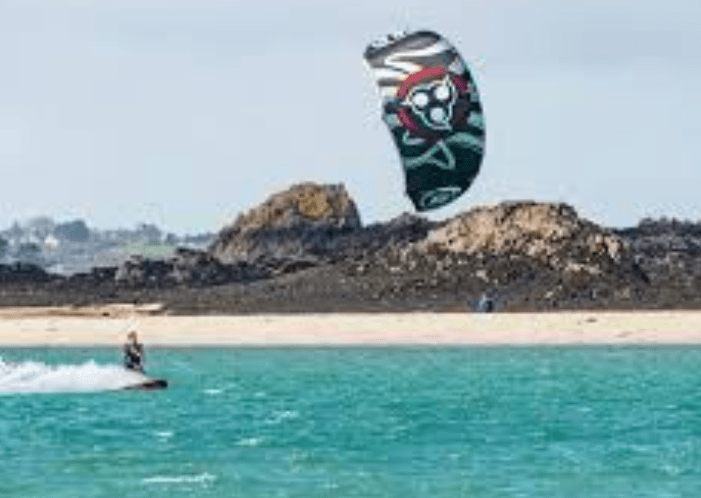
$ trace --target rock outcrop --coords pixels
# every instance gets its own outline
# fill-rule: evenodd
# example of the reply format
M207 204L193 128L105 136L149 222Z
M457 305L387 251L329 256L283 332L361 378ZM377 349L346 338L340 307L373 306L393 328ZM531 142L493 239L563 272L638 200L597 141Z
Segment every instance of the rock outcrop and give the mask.
M407 213L389 221L362 227L357 208L343 186L304 183L276 194L223 229L208 251L180 249L170 258L155 260L136 257L117 267L101 268L68 277L49 274L36 265L0 265L0 305L95 304L114 302L163 302L169 312L210 313L362 311L469 310L524 311L562 309L701 308L701 225L664 220L656 222L648 220L633 228L614 231L579 217L572 207L563 203L509 202L474 209L444 221L433 221Z
M661 307L670 308L691 300L699 300L701 293L701 224L663 218L659 220L644 219L635 227L617 230L618 235L630 246L636 261L649 277L656 294L655 300Z
M328 239L336 235L359 229L361 224L357 208L343 185L321 185L314 183L302 183L273 195L262 204L246 213L239 216L233 224L223 229L209 248L209 252L224 263L251 262L262 259L275 260L287 260L291 258L307 258L315 251L311 249L325 246Z
M565 272L584 272L593 275L600 275L615 270L618 265L632 262L629 249L621 238L614 233L578 216L573 207L561 203L507 202L494 206L477 208L447 221L444 225L430 233L420 245L424 251L461 253L469 255L519 255L532 258L555 270Z
M165 288L177 286L201 287L218 285L235 282L247 282L264 278L268 276L264 269L252 267L244 262L240 262L233 264L224 264L206 252L182 248L177 250L174 257L163 260L152 260L136 256L126 261L115 270L113 277L117 284L130 288Z
M416 241L387 244L350 265L349 272L354 275L384 275L388 285L374 295L397 301L408 300L421 301L420 296L460 296L451 299L476 304L486 295L493 297L497 309L544 309L556 307L592 307L615 300L621 305L635 301L649 285L647 275L637 264L628 244L615 233L579 217L569 205L531 202L507 202L495 206L478 208L435 225Z
M38 265L30 263L18 262L8 265L0 264L0 284L35 284L48 282L58 277L48 273Z

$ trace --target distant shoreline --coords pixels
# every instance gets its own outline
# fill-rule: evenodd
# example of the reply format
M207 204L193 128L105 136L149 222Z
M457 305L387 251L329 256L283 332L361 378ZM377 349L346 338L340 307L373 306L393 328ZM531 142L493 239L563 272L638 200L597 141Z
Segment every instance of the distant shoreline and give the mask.
M166 346L178 347L201 346L263 347L308 346L331 347L340 346L461 346L596 345L600 344L663 345L701 344L701 311L569 311L534 313L359 313L222 315L174 316L162 314L158 305L112 305L91 307L19 308L0 308L0 347L57 346L120 346L128 330L135 328L147 347Z

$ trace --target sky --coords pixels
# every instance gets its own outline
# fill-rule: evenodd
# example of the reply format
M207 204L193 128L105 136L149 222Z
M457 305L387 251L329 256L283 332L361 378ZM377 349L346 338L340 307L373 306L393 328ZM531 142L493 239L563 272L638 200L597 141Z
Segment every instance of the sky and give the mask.
M0 229L41 214L63 222L82 217L93 228L132 227L145 221L179 234L216 231L275 192L302 181L344 185L357 203L363 224L384 221L414 209L404 193L403 172L392 139L380 117L379 94L361 55L368 42L399 29L432 29L446 36L466 58L481 91L486 123L486 151L482 169L470 190L455 202L428 215L441 220L480 205L516 200L571 203L582 216L609 227L632 226L646 216L701 221L701 3L696 0L591 0L576 3L557 0L357 0L353 2L326 0L0 0Z

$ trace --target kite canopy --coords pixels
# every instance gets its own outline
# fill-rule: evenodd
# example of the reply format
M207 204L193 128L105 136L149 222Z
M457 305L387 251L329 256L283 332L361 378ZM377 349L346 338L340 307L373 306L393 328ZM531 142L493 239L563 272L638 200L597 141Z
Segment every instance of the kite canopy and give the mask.
M391 131L405 171L406 191L418 212L441 207L455 200L467 190L478 173L484 152L485 131L482 110L476 86L462 58L453 46L438 34L427 30L391 35L367 47L364 56L375 76L383 101L383 118Z

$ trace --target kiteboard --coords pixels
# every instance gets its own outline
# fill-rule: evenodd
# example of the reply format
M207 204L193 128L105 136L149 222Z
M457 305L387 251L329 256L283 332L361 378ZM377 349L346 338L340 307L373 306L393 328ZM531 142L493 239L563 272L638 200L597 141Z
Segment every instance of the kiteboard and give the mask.
M390 35L369 45L363 56L373 72L382 97L383 119L389 128L399 153L404 170L407 194L418 211L429 211L446 205L457 199L469 188L479 171L485 148L485 129L481 103L475 82L465 62L453 45L440 35L429 30Z
M163 379L156 379L146 378L145 380L139 383L127 386L121 389L124 390L158 390L167 388L168 384L167 380Z

